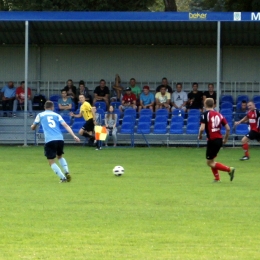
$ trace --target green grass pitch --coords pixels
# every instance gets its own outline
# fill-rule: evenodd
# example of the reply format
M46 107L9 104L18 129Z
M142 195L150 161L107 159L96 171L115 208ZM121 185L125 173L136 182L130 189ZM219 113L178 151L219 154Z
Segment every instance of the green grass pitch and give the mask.
M245 260L260 259L260 171L259 148L252 148L250 161L238 161L243 154L242 149L225 148L220 151L217 161L236 168L234 181L230 183L228 173L221 172L221 183L212 184L213 176L205 161L205 148L130 148L104 149L96 152L94 148L66 145L65 156L68 162L73 182L59 184L59 179L51 170L43 154L43 147L0 147L1 168L0 199L0 260L36 259L61 260L74 259L79 260L94 259L110 260L119 259L147 260L184 259L199 260L224 259ZM122 165L125 169L125 174L119 178L113 175L112 170L115 165Z

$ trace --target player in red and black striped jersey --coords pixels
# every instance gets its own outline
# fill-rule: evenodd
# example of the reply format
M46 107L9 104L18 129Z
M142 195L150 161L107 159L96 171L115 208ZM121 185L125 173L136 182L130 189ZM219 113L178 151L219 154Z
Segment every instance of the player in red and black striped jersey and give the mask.
M248 145L249 140L258 140L256 141L260 142L260 132L259 125L260 115L260 111L257 109L256 108L254 102L249 101L247 105L248 109L248 112L246 116L239 121L235 122L235 126L245 122L249 122L250 130L242 139L241 141L242 143L242 147L245 153L243 157L239 160L249 160L250 156L249 155L249 143Z
M211 98L207 98L204 103L206 111L202 114L201 119L201 126L200 126L198 139L202 139L202 135L205 129L207 136L207 147L206 154L207 164L211 169L214 176L214 182L220 182L220 177L218 171L223 171L228 172L230 177L230 181L232 181L234 177L235 167L229 167L220 163L214 161L214 160L223 144L227 142L229 136L230 128L225 118L219 113L214 110L214 100ZM220 131L222 125L225 127L226 131L224 139L222 139L222 135Z

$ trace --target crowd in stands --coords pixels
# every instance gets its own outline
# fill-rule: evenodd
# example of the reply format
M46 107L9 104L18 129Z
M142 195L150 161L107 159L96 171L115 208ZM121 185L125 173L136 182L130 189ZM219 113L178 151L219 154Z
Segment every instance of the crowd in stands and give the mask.
M97 113L103 117L103 121L107 128L113 139L114 145L116 145L116 135L118 122L120 115L125 114L128 109L133 110L141 115L142 110L150 110L151 114L155 114L160 110L165 110L167 114L172 113L173 115L188 115L191 110L197 110L201 113L203 110L203 103L206 98L213 98L216 106L217 95L212 83L208 84L208 91L200 91L198 83L194 82L189 93L185 92L181 83L177 83L174 90L169 84L167 78L163 77L161 83L154 92L147 84L141 88L137 85L135 78L130 78L128 86L122 86L121 79L117 73L111 90L107 87L105 79L101 79L98 86L93 90L93 96L83 80L79 81L78 87L76 87L71 79L68 80L66 85L60 91L60 95L53 95L49 98L54 102L55 111L64 116L69 116L71 111L76 111L80 108L81 104L79 100L79 95L84 95L86 101L91 105L97 107ZM11 80L8 84L1 89L3 116L9 116L16 117L17 110L24 110L25 90L24 81L21 82L20 86L16 88ZM232 97L222 96L220 102L221 113L228 118L231 113L233 120L237 121L244 117L247 111L247 103L249 100L247 96L242 97L236 105ZM33 101L31 89L28 86L27 95L27 108L29 117L33 117ZM40 101L45 102L44 96ZM109 129L113 126L112 132ZM234 123L230 122L231 126Z

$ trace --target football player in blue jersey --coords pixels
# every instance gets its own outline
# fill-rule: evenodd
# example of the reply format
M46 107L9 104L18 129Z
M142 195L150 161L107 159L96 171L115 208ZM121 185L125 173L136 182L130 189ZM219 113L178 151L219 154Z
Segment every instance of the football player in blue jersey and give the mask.
M44 104L45 111L38 114L35 119L31 127L32 131L36 129L37 125L41 124L42 126L45 138L45 142L44 151L48 161L54 173L58 175L62 183L63 182L71 182L71 177L69 173L68 165L65 159L62 155L65 153L63 152L64 146L64 140L63 135L60 129L60 124L71 134L76 142L80 142L80 140L74 133L70 127L66 123L60 115L54 112L54 105L52 101L46 101L45 106ZM64 174L59 166L55 162L56 156L60 164L64 171Z

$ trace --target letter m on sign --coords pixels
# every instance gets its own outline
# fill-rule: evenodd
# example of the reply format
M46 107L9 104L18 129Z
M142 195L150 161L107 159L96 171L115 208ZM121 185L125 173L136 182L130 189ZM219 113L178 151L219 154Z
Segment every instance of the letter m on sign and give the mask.
M260 20L260 13L258 12L259 13L254 14L256 13L251 13L251 20Z

